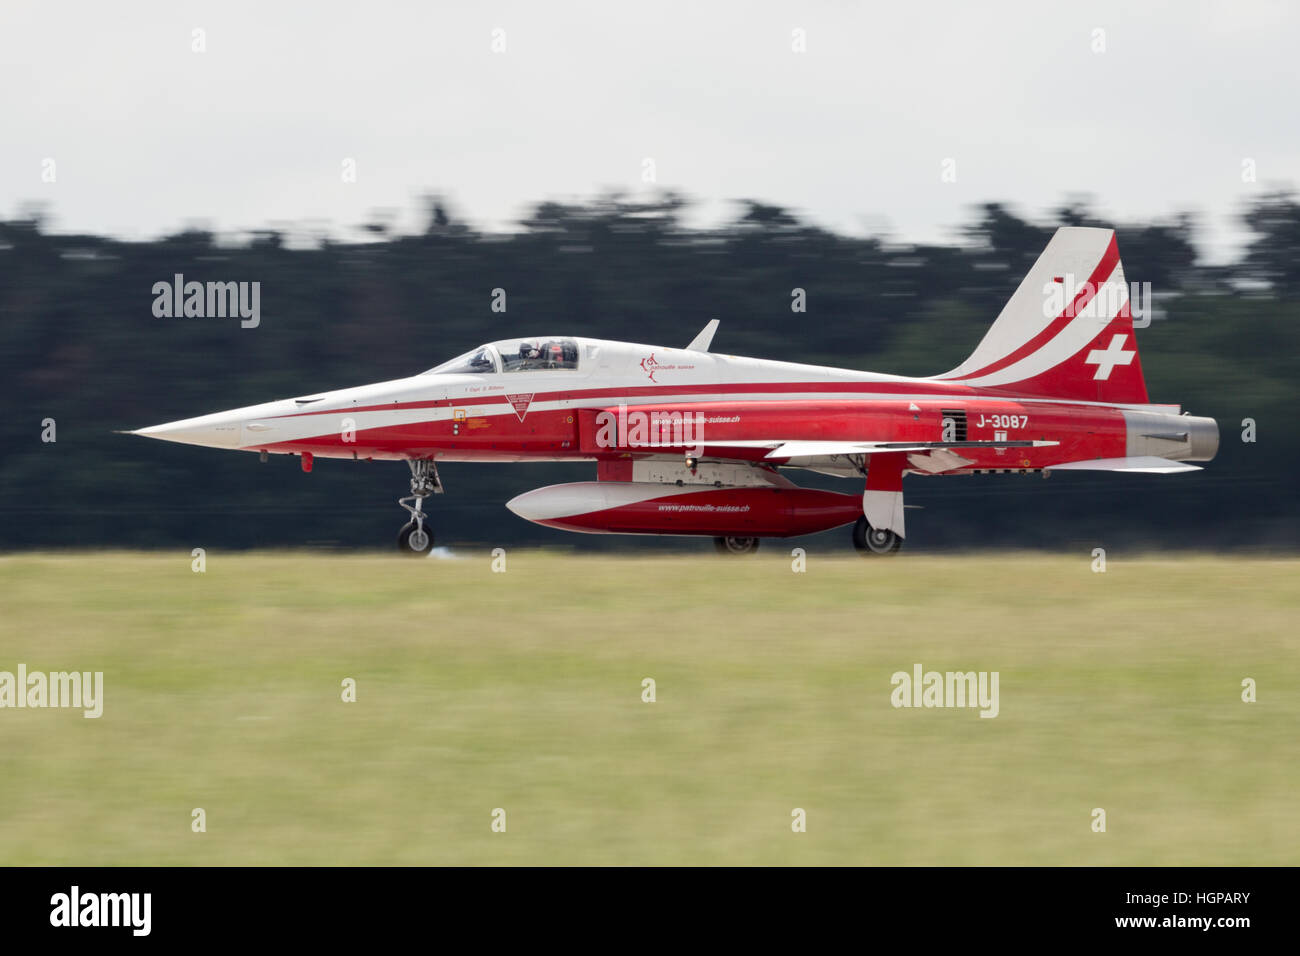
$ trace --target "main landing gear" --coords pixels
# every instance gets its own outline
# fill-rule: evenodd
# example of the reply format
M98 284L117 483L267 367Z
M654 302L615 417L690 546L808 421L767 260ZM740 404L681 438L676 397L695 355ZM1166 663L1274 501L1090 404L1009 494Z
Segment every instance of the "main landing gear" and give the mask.
M897 533L891 530L875 529L869 524L864 516L857 519L852 532L854 546L861 554L887 555L894 554L901 548L903 540Z
M722 554L734 555L753 554L758 548L760 539L756 537L747 537L728 536L715 538L715 546L718 552Z
M434 460L429 459L407 461L411 472L410 487L411 495L398 499L398 504L410 513L412 520L402 527L398 536L398 548L404 554L415 556L427 555L434 546L434 533L423 508L424 498L434 494L441 494L443 489Z

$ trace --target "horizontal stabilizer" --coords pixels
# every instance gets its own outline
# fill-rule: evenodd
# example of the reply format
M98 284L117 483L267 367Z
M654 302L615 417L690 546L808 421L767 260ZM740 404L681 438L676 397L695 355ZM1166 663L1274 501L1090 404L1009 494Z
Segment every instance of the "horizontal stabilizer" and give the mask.
M1203 470L1198 466L1154 456L1136 456L1131 457L1082 460L1049 466L1043 471L1074 470L1105 471L1131 473L1145 473L1168 474Z

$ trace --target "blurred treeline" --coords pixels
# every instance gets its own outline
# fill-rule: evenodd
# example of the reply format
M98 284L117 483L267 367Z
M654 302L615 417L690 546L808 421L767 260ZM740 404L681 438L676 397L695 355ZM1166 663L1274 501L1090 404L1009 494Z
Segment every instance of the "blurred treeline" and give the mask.
M899 237L851 237L828 232L779 207L747 201L733 221L708 230L684 226L687 202L671 193L650 204L610 196L583 203L542 203L510 234L482 234L430 199L423 233L397 235L375 224L362 241L297 245L271 229L237 243L198 229L147 242L51 233L36 216L0 222L0 327L4 418L0 465L0 547L224 547L324 545L387 548L405 517L393 501L407 490L407 469L400 464L321 461L311 476L299 472L297 459L224 453L118 435L113 432L246 404L413 374L483 342L526 333L556 332L682 346L712 317L723 320L714 347L728 353L919 375L945 372L971 351L1058 224L1115 226L1128 280L1153 284L1158 311L1153 325L1138 332L1151 398L1220 420L1221 454L1203 473L1166 477L1079 476L909 479L909 547L1295 547L1300 537L1294 476L1300 463L1300 434L1293 411L1300 332L1300 202L1289 192L1263 195L1241 213L1254 238L1236 262L1219 267L1197 261L1195 217L1186 214L1161 223L1098 222L1086 202L1064 205L1044 221L1027 221L1000 203L979 207L952 245L908 245ZM654 546L654 540L567 535L528 525L502 507L508 497L541 484L594 477L591 464L444 467L448 495L433 500L439 543L485 546L532 543L624 548ZM261 282L261 325L243 330L237 319L155 318L151 286L177 273L194 280ZM848 491L851 484L792 471L795 480ZM847 531L838 531L815 547L848 548ZM806 290L807 313L790 310L795 288ZM1240 440L1246 417L1257 422L1257 443ZM507 312L490 310L496 288L507 290ZM57 442L41 441L44 419L55 419Z

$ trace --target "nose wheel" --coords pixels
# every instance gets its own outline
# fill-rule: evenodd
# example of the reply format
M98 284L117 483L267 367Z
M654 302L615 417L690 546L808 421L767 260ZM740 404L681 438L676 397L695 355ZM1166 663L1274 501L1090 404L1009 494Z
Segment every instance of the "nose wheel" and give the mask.
M891 530L873 528L863 516L858 518L854 526L852 535L855 548L864 555L888 555L896 553L902 547L903 539L897 533Z
M432 549L434 542L434 536L431 528L426 525L418 525L414 520L401 527L398 537L398 549L405 554L418 555L427 554Z
M432 527L423 509L424 499L431 495L444 493L435 462L429 459L407 461L411 472L410 487L411 494L398 500L399 505L410 513L412 520L402 527L398 535L398 548L401 553L413 556L427 555L434 546L434 536Z

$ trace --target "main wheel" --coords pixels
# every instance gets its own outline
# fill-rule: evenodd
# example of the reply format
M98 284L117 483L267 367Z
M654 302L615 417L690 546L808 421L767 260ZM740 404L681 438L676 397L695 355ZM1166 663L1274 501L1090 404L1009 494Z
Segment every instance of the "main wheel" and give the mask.
M732 554L737 555L754 553L758 548L760 539L756 537L746 537L729 536L715 538L715 547L720 554Z
M428 555L434 544L434 536L431 528L426 521L421 527L414 520L401 527L398 537L398 548L402 553L413 556Z
M865 554L887 555L896 553L901 547L903 539L892 530L876 529L870 526L864 515L858 519L853 528L853 543L859 552Z

